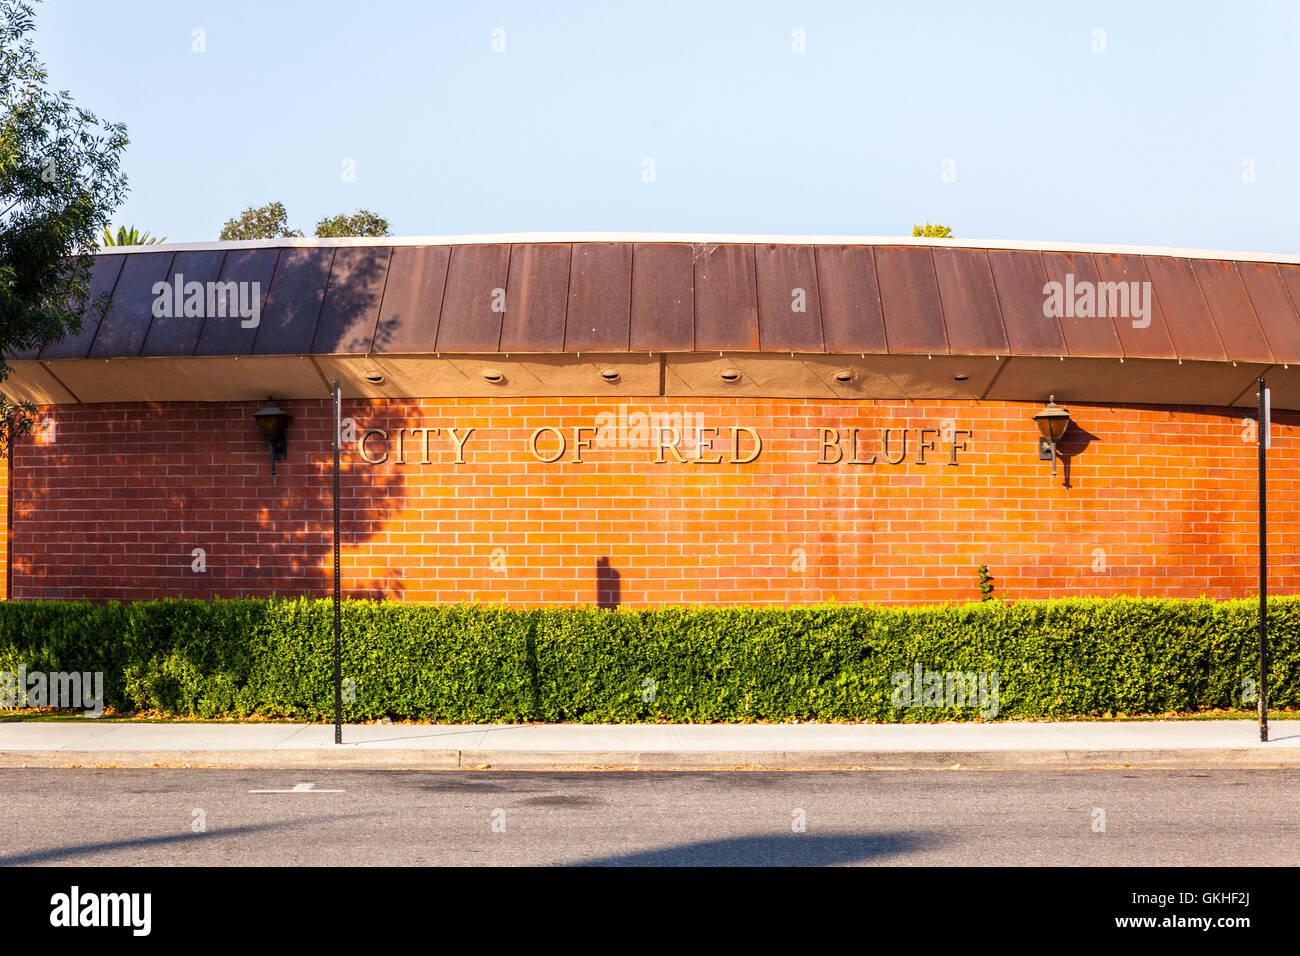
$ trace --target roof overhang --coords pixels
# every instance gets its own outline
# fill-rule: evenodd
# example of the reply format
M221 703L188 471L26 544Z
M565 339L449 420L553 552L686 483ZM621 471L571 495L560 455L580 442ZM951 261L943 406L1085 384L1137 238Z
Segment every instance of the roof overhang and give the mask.
M45 405L130 402L261 401L269 394L288 399L324 399L330 394L330 382L337 377L347 396L373 398L430 398L531 396L652 397L763 397L864 400L988 400L1044 402L1049 394L1064 402L1232 407L1254 407L1256 380L1266 375L1277 409L1300 409L1300 367L1145 359L1065 359L989 356L913 356L807 353L774 354L749 352L636 354L623 352L574 355L498 354L347 356L276 356L70 360L58 362L16 361L4 386L11 399Z
M14 372L3 387L15 398L50 404L138 401L223 401L323 397L336 376L350 395L402 398L505 395L750 396L861 399L938 398L1076 402L1234 407L1253 404L1255 379L1266 375L1277 407L1300 409L1300 313L1300 257L1107 246L889 238L533 234L419 239L291 239L113 248L95 256L91 292L111 302L105 316L88 316L82 333L8 360ZM237 289L249 316L212 305L219 289ZM1096 293L1091 307L1072 297L1089 285Z

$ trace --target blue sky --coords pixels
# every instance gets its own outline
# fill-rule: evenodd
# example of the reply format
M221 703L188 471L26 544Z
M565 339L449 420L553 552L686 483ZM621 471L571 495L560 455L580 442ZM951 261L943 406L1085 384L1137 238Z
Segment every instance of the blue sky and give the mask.
M279 199L307 235L322 215L366 207L386 216L398 236L558 231L901 235L924 219L951 224L959 237L1143 244L1272 252L1300 252L1300 2L1047 3L747 2L415 2L51 0L38 6L38 45L55 87L69 90L80 105L130 127L125 161L132 193L113 220L179 241L215 240L223 221L249 206ZM795 29L804 31L807 52L794 53ZM494 30L504 31L504 52L493 52ZM355 181L344 181L344 161L355 162ZM203 30L204 52L194 52L195 30Z

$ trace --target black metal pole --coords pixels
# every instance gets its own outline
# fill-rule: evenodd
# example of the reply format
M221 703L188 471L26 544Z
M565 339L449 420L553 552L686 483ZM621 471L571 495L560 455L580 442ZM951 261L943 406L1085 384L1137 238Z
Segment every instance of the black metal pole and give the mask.
M341 594L340 549L340 495L341 429L341 393L338 379L332 382L333 400L333 556L334 581L333 600L333 620L334 708L335 744L342 744L342 702L340 598Z
M1268 739L1268 723L1267 686L1268 664L1267 626L1267 551L1266 528L1266 442L1271 425L1266 412L1266 391L1265 380L1261 378L1258 383L1258 510L1259 560L1259 669L1258 716L1260 740L1265 743Z

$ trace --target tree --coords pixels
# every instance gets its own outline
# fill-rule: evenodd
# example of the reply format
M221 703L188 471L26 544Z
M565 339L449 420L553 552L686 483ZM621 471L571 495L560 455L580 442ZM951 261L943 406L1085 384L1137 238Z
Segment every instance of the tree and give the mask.
M129 227L119 227L115 235L106 227L103 236L105 246L123 246L155 244L166 241L165 237L161 239L151 237L148 232L140 234L133 225Z
M220 241L302 237L302 231L289 229L287 225L287 213L282 203L273 202L263 206L246 209L239 217L228 220L219 235ZM322 218L316 225L315 236L321 238L389 235L389 222L371 211L363 209L351 216L344 214Z
M302 237L302 232L287 228L287 213L282 203L272 202L260 207L251 207L243 211L238 218L232 218L225 223L219 235L220 241Z
M4 111L0 121L0 357L36 348L80 331L89 296L92 255L111 214L125 196L127 180L120 170L120 158L128 142L125 126L100 121L95 115L75 105L68 92L47 90L47 74L31 42L36 18L31 3L0 0L0 100ZM35 407L30 403L14 403L0 391L0 417L9 427L0 429L0 449L7 454L11 440L31 432ZM88 307L101 313L108 307L106 296ZM12 369L0 358L0 386Z
M387 220L368 210L362 209L350 217L344 214L320 219L316 226L315 235L322 238L333 237L379 237L389 235L389 224Z
M951 227L937 224L932 224L927 221L924 226L917 225L913 225L912 236L917 237L942 238L954 238Z

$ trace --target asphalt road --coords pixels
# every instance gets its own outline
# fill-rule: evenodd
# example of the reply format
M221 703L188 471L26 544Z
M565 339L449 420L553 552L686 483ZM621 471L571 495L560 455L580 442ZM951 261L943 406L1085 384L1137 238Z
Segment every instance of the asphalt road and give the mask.
M1300 770L1138 771L704 772L296 771L62 769L0 769L0 865L481 865L526 864L672 865L915 865L919 864L1292 865L1300 864Z

